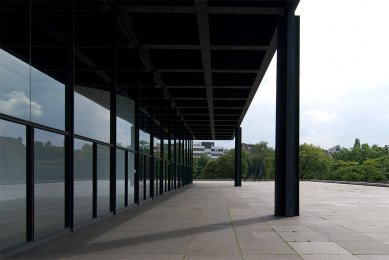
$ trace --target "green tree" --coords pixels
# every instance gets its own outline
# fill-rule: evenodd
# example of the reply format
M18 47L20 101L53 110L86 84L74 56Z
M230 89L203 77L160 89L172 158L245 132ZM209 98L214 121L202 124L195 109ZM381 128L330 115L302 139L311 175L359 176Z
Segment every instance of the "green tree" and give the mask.
M299 169L300 179L323 179L327 174L330 168L331 164L331 158L327 155L325 151L318 146L312 144L308 144L304 143L304 144L300 145L299 158Z
M252 149L247 155L247 159L243 158L244 165L248 164L246 162L248 158L251 162L252 162L258 165L261 163L264 163L266 177L270 179L273 179L275 174L275 152L273 148L268 146L267 142L263 141L259 143L254 145ZM246 167L244 173L245 175L246 173ZM243 169L243 164L242 167Z
M201 178L201 172L206 165L210 159L207 154L202 154L198 157L194 157L193 162L193 178Z
M360 140L357 138L354 143L354 146L349 149L343 147L340 151L333 154L334 161L331 168L331 172L328 176L329 179L355 181L384 181L389 179L389 156L385 149L376 145L370 146L366 143L361 145Z
M218 164L217 160L209 160L201 172L201 178L204 179L214 179L218 178Z
M356 149L361 147L360 139L356 138L354 144L354 148L356 148Z

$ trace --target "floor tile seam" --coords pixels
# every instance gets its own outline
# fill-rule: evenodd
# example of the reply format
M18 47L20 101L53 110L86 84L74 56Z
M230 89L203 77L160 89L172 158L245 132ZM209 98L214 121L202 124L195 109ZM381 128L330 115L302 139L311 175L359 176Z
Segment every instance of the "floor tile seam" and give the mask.
M303 210L315 216L334 224L334 226L338 226L346 229L350 231L355 232L361 234L361 232L358 232L341 224L337 223L322 216L320 216L320 215L308 210ZM336 241L330 240L332 239L328 236L324 234L319 231L315 230L312 230L318 233L324 237L330 241L328 242L333 242L337 244ZM311 229L311 227L309 226L314 226L316 225L304 225Z
M193 239L193 236L196 234L192 234L190 237L189 242L188 240L187 246L186 248L182 259L188 259L186 258L190 256L190 254L188 253L190 245ZM197 219L195 227L198 227L200 222L201 217L204 213L204 207L206 203L207 197L204 197L203 202L203 206L201 210L201 214L199 214Z
M242 260L244 260L244 258L242 250L238 239L237 232L235 228L234 221L233 223L232 218L230 212L227 207L227 209L230 220L231 225L233 229L236 242L238 246L241 257ZM224 195L224 200L227 206L227 200L225 196ZM235 193L236 195L240 197L236 192Z
M266 225L268 225L274 233L276 233L287 246L294 252L295 252L295 253L299 258L303 260L304 258L287 242L289 241L287 241L279 234L277 230L276 230L266 221L265 220Z
M389 241L381 241L372 237L366 234L371 233L387 233L385 232L362 232L361 234L365 235L366 236L371 239L375 240L377 242L384 244L385 242L389 242Z

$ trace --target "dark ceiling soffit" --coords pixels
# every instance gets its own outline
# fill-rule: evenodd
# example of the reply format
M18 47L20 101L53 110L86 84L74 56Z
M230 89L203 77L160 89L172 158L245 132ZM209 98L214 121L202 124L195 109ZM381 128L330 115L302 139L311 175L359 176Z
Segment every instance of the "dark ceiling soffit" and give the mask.
M208 2L200 0L195 0L196 9L196 14L198 27L200 44L201 48L201 53L204 72L204 79L206 90L206 94L208 105L209 116L210 122L212 139L216 138L215 137L214 113L213 104L213 98L212 79L210 45L210 39L208 15Z
M135 47L140 49L139 53L140 57L149 70L154 71L154 68L150 59L148 51L140 48L140 43L135 34L134 31L131 20L130 20L128 15L120 8L117 19L118 25L122 31L129 41L133 43ZM154 73L154 79L161 88L162 88L165 95L170 101L173 108L177 110L178 115L183 122L192 137L194 136L191 130L178 107L175 103L166 87L164 85L159 73ZM125 29L129 27L129 30Z
M214 7L210 6L212 7L207 7L209 14L269 14L276 15L285 13L283 7ZM193 13L193 14L197 12L197 3L196 4L196 8L189 6L128 6L122 5L121 7L125 12L132 13ZM196 0L196 2L204 2L205 5L208 5L207 1L200 0L198 1Z
M200 45L184 45L164 44L160 45L156 44L146 44L141 46L143 47L141 48L148 49L163 49L184 50L199 50L201 49ZM268 48L268 46L249 46L251 45L245 46L241 45L237 46L223 45L211 45L210 48L212 50L248 50L256 51L261 50L266 51Z

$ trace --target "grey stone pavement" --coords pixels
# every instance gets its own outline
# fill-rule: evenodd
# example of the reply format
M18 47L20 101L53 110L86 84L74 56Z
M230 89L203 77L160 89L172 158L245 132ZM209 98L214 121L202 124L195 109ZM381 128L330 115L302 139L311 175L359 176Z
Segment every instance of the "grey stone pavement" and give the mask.
M120 213L114 216L92 224L13 257L19 259L190 259L267 259L348 260L357 259L374 260L389 260L389 188L328 183L300 182L301 213L299 217L287 218L278 218L273 216L274 201L274 182L246 182L239 188L233 188L233 182L213 181L194 182L189 188L183 189L153 201Z

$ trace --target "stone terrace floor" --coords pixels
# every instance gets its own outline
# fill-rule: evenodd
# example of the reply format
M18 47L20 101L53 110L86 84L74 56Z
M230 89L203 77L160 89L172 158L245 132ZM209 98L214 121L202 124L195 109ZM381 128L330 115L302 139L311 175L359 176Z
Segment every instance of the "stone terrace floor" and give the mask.
M278 218L273 216L274 182L251 182L243 183L243 187L234 188L232 182L200 181L188 187L153 201L120 213L113 217L96 222L74 232L60 237L24 253L13 256L19 259L56 259L60 258L83 259L258 259L305 259L314 260L389 259L389 188L310 182L300 182L301 208L300 217Z

